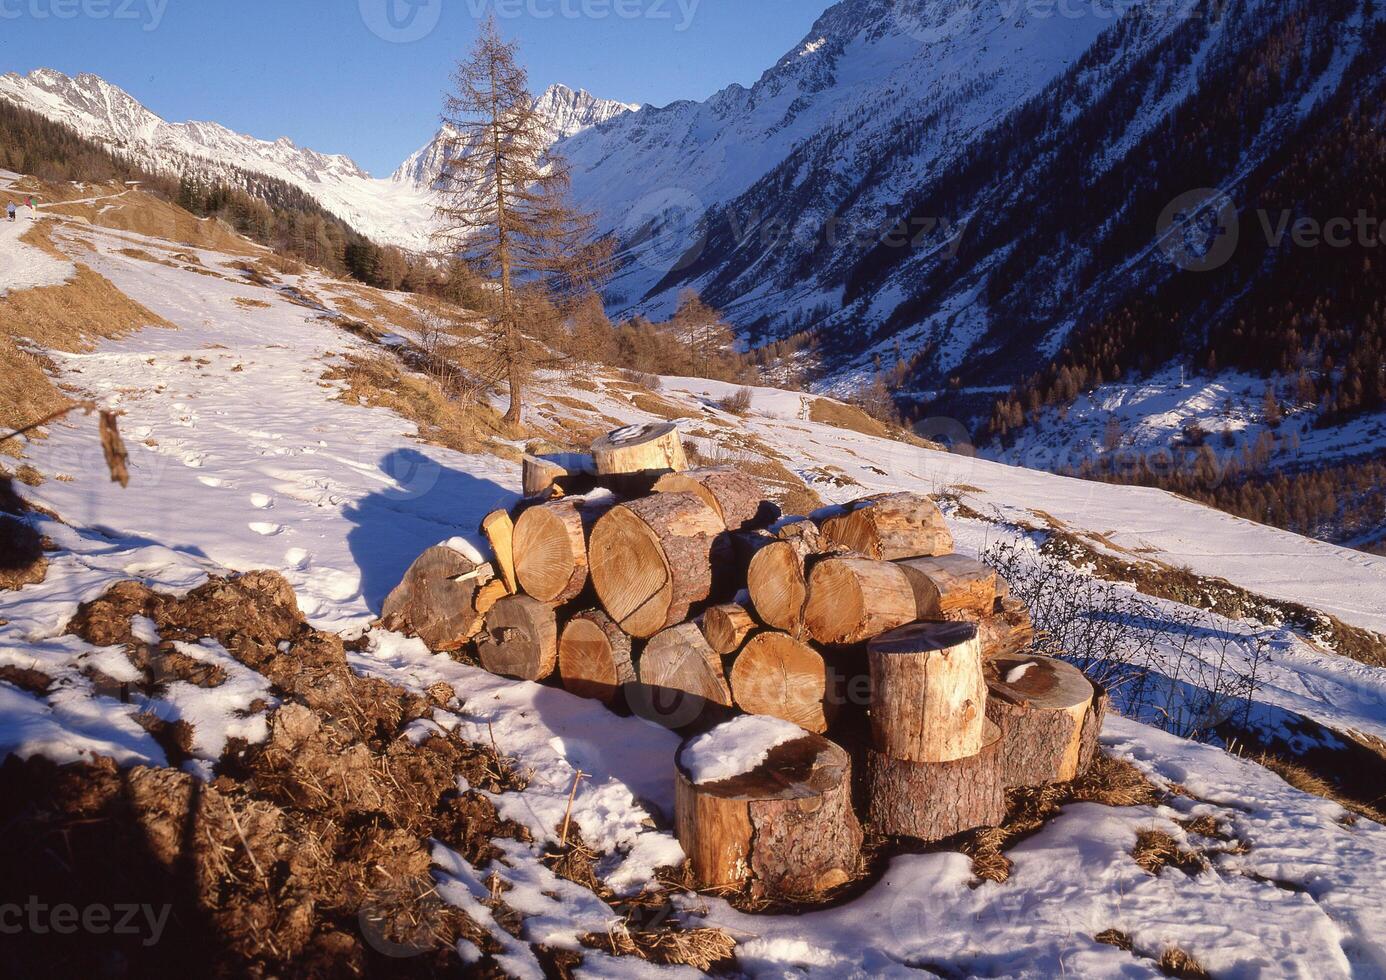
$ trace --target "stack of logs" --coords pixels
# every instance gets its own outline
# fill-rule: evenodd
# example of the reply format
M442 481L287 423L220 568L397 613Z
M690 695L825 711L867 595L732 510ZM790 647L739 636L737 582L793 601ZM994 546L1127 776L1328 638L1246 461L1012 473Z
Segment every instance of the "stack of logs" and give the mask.
M732 467L690 469L676 427L666 424L620 429L595 443L589 456L524 459L524 501L487 517L481 528L495 553L492 559L446 546L426 552L385 605L385 626L415 632L435 650L453 651L473 642L482 665L496 674L535 682L556 678L568 690L688 733L705 732L741 712L791 721L803 734L770 752L754 771L721 783L695 785L678 761L677 829L700 885L754 884L762 894L798 896L839 883L852 873L862 835L852 805L851 757L864 765L864 809L877 832L931 841L1002 820L1007 788L1074 779L1093 755L1105 700L1079 671L1059 661L1027 654L1033 638L1028 612L991 567L953 552L953 537L936 505L922 493L877 494L807 518L783 518L750 477Z

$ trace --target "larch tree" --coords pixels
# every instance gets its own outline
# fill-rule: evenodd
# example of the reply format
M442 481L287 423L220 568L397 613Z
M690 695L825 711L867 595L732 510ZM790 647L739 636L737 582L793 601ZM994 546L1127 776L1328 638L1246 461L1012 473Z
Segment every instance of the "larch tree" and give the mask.
M454 90L446 96L442 120L452 137L446 141L438 184L442 199L436 211L447 252L498 283L492 318L494 336L490 348L497 358L496 378L505 377L509 391L508 423L519 423L526 375L535 360L522 331L522 288L540 288L559 298L580 293L605 277L611 252L608 243L594 239L594 216L573 208L566 199L571 177L566 162L549 151L548 124L529 91L527 73L517 62L517 45L502 38L493 18L485 23L468 59L458 64L453 75Z

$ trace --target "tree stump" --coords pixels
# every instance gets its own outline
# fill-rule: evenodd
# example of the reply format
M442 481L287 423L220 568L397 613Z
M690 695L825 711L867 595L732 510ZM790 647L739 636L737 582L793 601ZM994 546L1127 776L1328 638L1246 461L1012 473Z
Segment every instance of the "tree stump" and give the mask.
M750 714L771 716L789 721L810 732L821 733L826 731L836 706L832 701L833 686L831 675L822 655L808 646L783 633L765 632L752 638L735 660L731 672L731 688L736 706Z
M571 474L569 470L559 462L541 457L527 454L522 458L522 489L525 498L546 498L554 494L556 490L561 494L560 481Z
M959 554L905 559L897 562L914 586L919 619L940 620L950 613L970 612L980 616L992 614L995 605L997 574L994 569L976 560Z
M513 545L514 523L508 511L498 510L488 515L482 522L481 529L491 546L496 560L496 569L509 594L516 594L519 590L515 569Z
M779 508L764 499L760 488L750 476L732 467L716 467L669 473L659 478L654 485L654 492L686 492L695 494L718 514L727 530L734 531L766 527L779 518Z
M1105 704L1086 677L1073 665L1046 657L1003 655L991 660L990 699L986 714L1003 732L1002 767L1006 788L1072 781L1089 765L1096 750Z
M740 650L749 636L759 627L757 621L743 605L734 602L710 607L704 612L701 624L704 635L713 651L720 655L730 655Z
M671 423L653 423L622 428L601 437L591 448L597 474L606 477L635 477L648 478L646 486L660 475L671 472L682 472L688 470L689 466L677 427Z
M603 607L627 634L644 639L685 620L694 605L709 599L714 591L714 569L725 570L729 549L721 519L697 496L685 493L663 493L617 505L598 521L591 534L588 557L591 577Z
M865 780L869 802L869 819L879 833L934 842L974 828L1000 825L1007 813L1001 750L1001 732L993 723L986 722L982 751L971 757L943 763L914 762L893 758L872 748L867 751Z
M768 757L751 771L717 783L693 784L682 758L690 742L685 742L676 758L675 820L677 837L689 857L694 877L700 887L749 886L753 894L770 898L810 898L848 882L856 871L863 834L851 804L850 758L843 749L820 736L807 734L770 750Z
M977 755L983 745L987 695L980 644L975 627L962 623L916 623L876 637L867 645L871 682L871 719L874 748L894 759L925 763L945 763Z
M399 586L386 598L382 611L382 623L388 630L411 633L419 638L434 652L449 652L462 649L474 634L477 617L474 604L475 595L487 578L490 566L479 566L458 551L444 545L426 550L410 567Z
M812 637L821 644L839 645L862 642L916 620L917 610L914 591L906 574L899 566L888 562L851 558L832 558L817 562L809 577L808 600L805 607L805 622Z
M730 707L733 703L732 693L725 676L721 657L712 650L698 627L692 623L684 623L663 631L650 639L639 660L640 682L649 687L684 693L708 702Z
M601 610L588 610L575 615L564 628L559 641L558 666L560 678L565 689L578 696L598 700L608 704L615 702L623 687L637 680L631 656L631 639Z
M498 675L522 680L537 681L545 679L553 673L557 662L557 628L555 612L552 607L529 596L517 595L499 600L486 617L484 630L477 639L477 648L482 665L489 671Z
M581 594L588 580L588 535L599 517L609 509L609 504L589 504L580 497L551 502L525 510L514 526L514 559L516 576L523 591L541 601L556 605L566 603Z
M848 505L846 513L826 519L821 526L825 540L868 558L889 561L925 556L949 555L953 549L953 538L938 507L925 495L913 493L895 493L864 498Z

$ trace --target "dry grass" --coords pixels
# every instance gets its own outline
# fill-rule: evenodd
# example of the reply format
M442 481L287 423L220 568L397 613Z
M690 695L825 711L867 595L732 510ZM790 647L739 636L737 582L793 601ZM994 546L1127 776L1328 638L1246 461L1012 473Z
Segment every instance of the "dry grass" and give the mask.
M232 301L238 306L244 309L267 309L271 308L271 303L261 300L243 297L233 297Z
M819 398L811 400L809 416L810 421L881 438L891 438L891 432L887 426L873 418L861 409L854 406Z
M1166 867L1173 866L1189 875L1196 875L1207 868L1207 861L1195 852L1182 848L1172 835L1157 829L1139 832L1132 855L1137 864L1150 874L1158 876Z
M718 445L715 450L703 451L696 443L685 440L685 452L693 466L732 465L755 478L768 499L777 504L785 515L806 515L823 507L824 503L817 493L801 479L783 465L770 447L754 438L739 433L735 447Z
M1192 955L1177 947L1169 947L1161 955L1157 963L1158 967L1167 975L1182 980L1210 980L1211 975Z
M77 353L92 350L97 339L122 337L148 326L173 327L168 322L125 296L109 281L78 262L74 278L64 284L24 290L10 294L0 301L0 363L5 364L6 382L0 389L0 428L19 428L61 407L69 401L54 386L49 376L54 366L45 356L20 349L20 337L40 348ZM51 241L48 223L37 223L20 239L57 257L66 258ZM0 446L0 452L17 453L21 445L14 439Z
M633 931L619 924L605 934L590 933L580 937L581 943L589 948L599 949L617 956L632 955L659 965L687 965L707 973L716 964L730 960L736 941L724 930L708 928L688 930Z
M82 219L93 225L167 240L200 248L238 255L259 255L264 251L254 246L228 226L215 219L200 219L176 205L143 191L130 191L121 184L88 186L81 189L65 184L42 183L36 190L45 200L43 210L48 213ZM85 203L64 203L94 197L117 194L127 192L116 198Z
M1374 806L1344 795L1333 784L1302 765L1277 755L1264 752L1250 759L1277 774L1288 784L1302 792L1324 798L1338 804L1351 813L1386 825L1386 813Z
M483 401L468 406L448 397L435 381L423 375L408 372L392 355L381 354L373 356L346 355L346 366L332 368L323 376L324 380L345 382L346 390L338 399L349 403L388 408L415 423L424 441L468 454L487 453L517 462L522 454L512 447L494 442L491 437L514 439L520 436L503 422L501 414Z

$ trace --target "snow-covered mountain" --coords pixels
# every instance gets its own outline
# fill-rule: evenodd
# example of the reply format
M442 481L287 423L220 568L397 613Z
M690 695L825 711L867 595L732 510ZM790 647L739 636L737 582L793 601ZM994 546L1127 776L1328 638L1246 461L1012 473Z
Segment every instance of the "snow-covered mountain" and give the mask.
M556 84L549 87L536 101L536 109L548 122L548 145L552 144L606 122L619 115L640 110L640 105L597 98L584 90L575 91L567 86ZM392 181L417 189L430 189L441 172L448 142L456 138L456 131L445 124L429 142L409 156L392 175Z
M68 75L49 69L38 69L27 75L0 74L0 98L64 124L151 169L180 175L189 171L235 183L241 173L264 174L298 187L357 230L380 243L421 250L429 247L434 203L426 176L436 164L442 146L438 137L408 159L391 180L374 178L347 156L326 154L298 146L286 138L269 141L242 134L213 122L168 123L122 89L93 74ZM553 142L637 107L605 100L555 84L540 97L539 110L549 118Z

